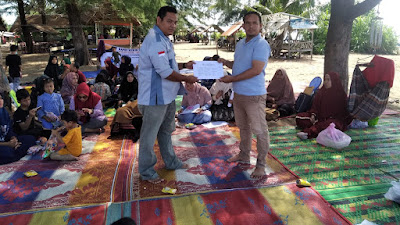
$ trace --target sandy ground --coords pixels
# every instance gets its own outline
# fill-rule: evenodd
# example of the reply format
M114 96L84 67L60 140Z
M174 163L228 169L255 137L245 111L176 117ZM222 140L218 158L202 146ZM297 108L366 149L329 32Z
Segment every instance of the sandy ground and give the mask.
M266 71L266 80L270 80L275 72L279 68L284 68L287 72L296 92L301 92L305 85L309 83L315 76L323 76L324 59L324 55L314 55L312 59L309 55L302 55L301 59L293 59L289 60L285 59L270 59ZM206 56L210 56L217 54L226 59L233 60L234 56L234 52L227 51L226 49L216 49L214 45L204 45L200 43L175 43L175 48L176 58L178 62L186 62L190 60L201 60ZM23 75L22 82L27 82L31 81L36 77L42 74L47 64L49 54L45 53L39 54L22 54L23 70ZM389 100L389 107L400 108L400 104L394 101L400 99L400 78L398 77L400 69L400 55L387 55L382 57L390 58L395 61L396 73L393 87L391 89ZM373 55L350 54L349 59L350 84L351 80L351 76L358 59L362 62L367 62L371 60ZM2 56L2 62L4 66L4 59L8 52L9 46L1 46ZM82 66L81 70L85 71L90 70L96 70L96 66ZM364 59L369 56L371 56L370 58ZM96 61L95 57L92 61Z

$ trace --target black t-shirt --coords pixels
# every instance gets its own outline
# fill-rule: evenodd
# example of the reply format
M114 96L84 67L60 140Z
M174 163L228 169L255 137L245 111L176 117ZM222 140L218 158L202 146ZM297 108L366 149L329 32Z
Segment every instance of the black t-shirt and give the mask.
M14 113L13 117L14 123L14 131L18 134L22 133L22 128L21 130L20 123L26 122L25 121L29 114L29 110L23 110L20 106ZM34 128L34 119L32 119L31 123L28 129L28 130Z
M11 55L7 55L6 60L6 66L9 66L9 75L12 77L20 77L20 71L21 59L19 55L9 54Z

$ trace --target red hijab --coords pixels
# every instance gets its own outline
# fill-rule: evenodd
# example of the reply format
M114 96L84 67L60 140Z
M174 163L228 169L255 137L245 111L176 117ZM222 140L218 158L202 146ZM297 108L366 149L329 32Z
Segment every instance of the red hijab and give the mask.
M347 109L347 96L342 86L339 75L335 72L329 72L328 74L331 80L331 87L327 88L324 86L318 91L314 99L310 112L316 114L318 120L323 121L327 119L332 118L341 120L345 122L349 117Z
M95 107L101 99L101 97L97 94L91 91L89 87L86 83L80 83L77 88L76 90L76 94L74 96L75 110L80 110L83 108L85 108L94 109ZM78 97L78 95L83 95L81 94L88 96L88 98L85 102L81 101Z
M295 103L295 99L292 85L289 79L285 70L283 69L278 69L267 88L267 95L271 97L275 98L276 104L279 106L285 104L289 104L294 105ZM277 76L277 72L281 70L282 76Z

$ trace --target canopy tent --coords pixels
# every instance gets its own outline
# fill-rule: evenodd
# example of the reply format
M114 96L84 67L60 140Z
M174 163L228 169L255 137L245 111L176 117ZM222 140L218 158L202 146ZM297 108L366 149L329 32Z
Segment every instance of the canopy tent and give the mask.
M211 25L204 29L201 33L205 33L213 29L213 31L217 30L218 32L222 33L225 31L222 29L217 25L213 24L214 25Z
M278 57L283 53L281 52L288 53L289 57L291 57L292 53L298 52L300 57L301 52L311 52L311 57L312 59L313 43L313 31L318 28L314 20L286 13L281 12L277 13L268 15L263 15L262 18L263 28L266 35L265 36L270 38L269 40L273 56ZM302 36L300 30L311 31L311 41L299 40ZM296 34L295 38L293 38L292 34Z
M240 22L237 22L234 24L227 30L220 35L222 36L230 36L240 29L242 26L243 22L242 21L238 21Z
M44 32L53 33L55 32L58 33L55 29L62 29L69 28L69 21L67 15L56 14L54 15L46 15L46 24L43 24L42 21L41 15L26 15L27 24L33 26L36 30ZM19 17L18 17L10 29L11 32L22 32L21 29L20 21Z
M206 28L205 28L202 26L197 26L189 33L191 34L199 32L203 32Z
M56 30L52 27L47 25L35 24L31 24L36 30L47 33L52 34L59 34L59 31Z
M205 34L203 38L203 43L208 44L210 40L209 39L209 33L213 33L215 34L217 32L222 33L225 31L222 29L217 25L213 24L209 26L204 29L200 34Z
M240 21L235 23L224 32L220 35L223 37L227 37L227 40L221 40L220 45L220 47L225 47L229 50L227 51L234 51L235 49L237 39L236 38L236 34L238 30L242 27L243 23L244 22ZM217 44L217 54L218 52L218 42Z
M97 45L100 40L103 40L105 44L114 45L129 45L131 49L132 47L133 29L133 25L140 25L140 22L137 20L133 20L129 21L125 20L104 20L102 21L95 21L95 31L96 43ZM122 26L129 27L129 37L125 38L105 39L100 39L99 37L101 33L102 35L101 29L102 31L103 26Z

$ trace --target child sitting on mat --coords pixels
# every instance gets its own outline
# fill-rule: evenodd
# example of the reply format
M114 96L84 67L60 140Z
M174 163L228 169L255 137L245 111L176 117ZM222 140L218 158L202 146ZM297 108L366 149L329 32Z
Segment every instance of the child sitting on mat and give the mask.
M61 117L64 127L59 128L52 131L52 135L56 137L58 143L65 144L65 147L60 150L56 152L51 153L50 158L53 160L78 160L79 155L82 153L82 143L81 126L78 125L78 117L76 112L72 110L66 110ZM61 137L60 133L64 128L69 132L63 137Z

